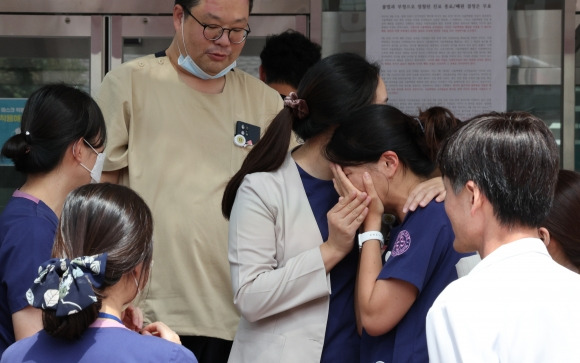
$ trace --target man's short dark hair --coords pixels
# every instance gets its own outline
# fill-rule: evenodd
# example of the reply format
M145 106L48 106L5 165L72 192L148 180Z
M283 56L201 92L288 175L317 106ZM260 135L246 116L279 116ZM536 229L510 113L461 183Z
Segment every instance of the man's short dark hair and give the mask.
M200 0L175 0L175 5L179 5L178 4L185 8L190 9L195 6L196 6L199 4ZM251 13L253 5L253 0L249 0L249 12Z
M298 85L303 76L309 68L321 59L321 46L313 42L301 33L291 30L285 32L267 37L266 43L260 54L262 68L265 73L266 83L281 83L288 84L297 89Z
M494 214L502 226L518 226L538 227L549 211L552 203L559 166L559 150L552 133L542 120L528 113L522 112L498 113L494 112L477 116L468 121L446 140L439 154L438 160L442 175L448 178L451 183L454 193L458 194L469 180L473 181L493 206Z

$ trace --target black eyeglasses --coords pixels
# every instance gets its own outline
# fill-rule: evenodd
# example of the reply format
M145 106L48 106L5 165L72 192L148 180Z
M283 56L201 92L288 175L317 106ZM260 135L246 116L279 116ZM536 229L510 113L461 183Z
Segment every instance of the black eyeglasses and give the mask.
M184 11L203 27L203 33L204 37L208 40L213 41L220 39L225 31L228 30L228 38L231 43L235 44L239 44L244 42L251 30L248 24L248 29L240 28L224 28L219 25L215 24L206 24L202 23L185 7L183 7Z

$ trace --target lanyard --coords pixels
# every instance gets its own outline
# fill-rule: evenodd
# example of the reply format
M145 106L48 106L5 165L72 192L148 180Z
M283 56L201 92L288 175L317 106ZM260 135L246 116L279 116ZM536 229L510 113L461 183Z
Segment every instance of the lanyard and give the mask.
M120 324L124 324L123 323L118 317L111 314L106 313L102 312L99 312L98 315L99 318L111 319L116 321L120 323Z

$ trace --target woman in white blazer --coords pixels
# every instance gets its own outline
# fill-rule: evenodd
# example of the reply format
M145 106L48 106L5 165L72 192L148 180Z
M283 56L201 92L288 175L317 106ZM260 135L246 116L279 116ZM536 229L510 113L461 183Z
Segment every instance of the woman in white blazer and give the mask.
M359 249L354 243L354 235L368 212L369 197L364 193L356 193L340 199L333 186L331 169L323 154L324 147L332 135L340 115L364 105L387 102L386 86L380 77L379 67L354 54L342 53L325 58L311 68L302 79L296 92L286 98L284 108L274 119L259 143L252 148L240 170L227 185L222 202L222 212L229 220L229 257L235 304L242 314L228 362L358 362L360 340L354 306L354 289ZM292 130L303 143L288 154Z

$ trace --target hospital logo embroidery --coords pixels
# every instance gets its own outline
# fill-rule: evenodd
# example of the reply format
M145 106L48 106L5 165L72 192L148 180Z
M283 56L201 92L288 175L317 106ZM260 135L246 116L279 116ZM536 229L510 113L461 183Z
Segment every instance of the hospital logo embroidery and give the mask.
M406 252L409 248L411 243L411 237L408 231L404 230L402 230L398 235L393 246L391 255L394 256L392 257L401 255Z

